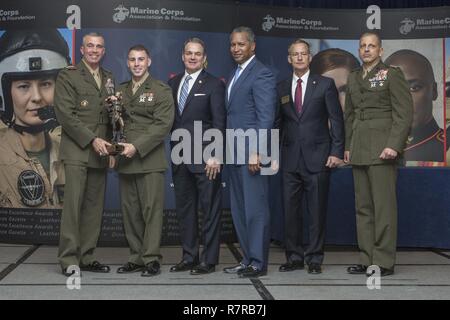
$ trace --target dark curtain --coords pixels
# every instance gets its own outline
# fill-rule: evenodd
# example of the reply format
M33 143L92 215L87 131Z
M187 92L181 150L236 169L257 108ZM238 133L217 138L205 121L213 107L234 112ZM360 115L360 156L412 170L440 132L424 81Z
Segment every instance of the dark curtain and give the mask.
M366 8L370 5L377 5L381 8L404 8L427 7L446 6L450 6L450 0L242 0L238 1L226 0L224 2L244 3L261 5L280 6L311 8L332 8L336 9L340 8L349 9L361 9Z

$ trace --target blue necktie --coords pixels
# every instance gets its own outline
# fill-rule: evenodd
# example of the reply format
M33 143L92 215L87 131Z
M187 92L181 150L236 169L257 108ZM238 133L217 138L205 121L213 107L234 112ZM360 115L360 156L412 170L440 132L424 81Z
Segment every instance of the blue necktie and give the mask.
M185 79L183 85L181 89L179 100L178 107L180 114L182 114L186 100L188 96L189 82L192 78L189 74Z
M235 74L232 81L232 84L230 85L228 95L229 95L233 86L234 86L238 79L242 70L241 66L238 66L236 70Z

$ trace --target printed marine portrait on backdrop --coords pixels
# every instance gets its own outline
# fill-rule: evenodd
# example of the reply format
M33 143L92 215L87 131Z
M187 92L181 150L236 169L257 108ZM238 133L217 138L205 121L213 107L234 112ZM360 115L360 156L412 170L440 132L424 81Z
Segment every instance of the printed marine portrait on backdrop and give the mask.
M348 76L352 70L360 67L359 60L351 53L342 49L336 48L332 48L323 50L314 55L310 65L311 73L320 75L332 78L334 81L339 94L339 101L343 110L345 105L345 98Z
M0 131L0 203L0 207L33 208L61 208L64 182L64 177L62 165L58 160L58 155L60 139L60 130L53 111L55 82L58 71L67 66L70 61L68 45L63 37L56 29L43 30L8 30L0 36L0 115L4 126Z
M445 144L445 128L443 91L444 85L443 72L442 39L418 39L414 40L387 40L382 42L385 49L386 64L399 67L403 72L406 79L410 86L410 91L413 99L414 111L413 123L404 152L404 158L407 166L430 166L443 165L445 152L448 148Z

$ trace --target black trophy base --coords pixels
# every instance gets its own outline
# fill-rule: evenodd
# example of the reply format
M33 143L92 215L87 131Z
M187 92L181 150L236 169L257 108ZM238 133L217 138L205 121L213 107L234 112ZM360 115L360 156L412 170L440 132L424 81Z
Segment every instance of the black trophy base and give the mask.
M114 143L107 147L108 154L114 156L120 154L124 149L124 147L125 146Z

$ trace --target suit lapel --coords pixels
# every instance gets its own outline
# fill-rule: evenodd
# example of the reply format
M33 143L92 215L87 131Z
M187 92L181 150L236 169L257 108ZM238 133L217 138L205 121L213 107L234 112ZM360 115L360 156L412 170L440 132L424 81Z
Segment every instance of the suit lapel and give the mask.
M292 85L293 77L292 77L285 81L285 93L289 95L290 99L289 103L289 107L291 111L291 112L294 116L294 118L298 121L299 114L297 112L295 105L295 98L296 97L292 96Z
M248 77L251 71L255 65L256 63L256 56L247 66L244 70L240 75L237 81L233 83L230 93L228 101L228 104L230 104L234 96L234 94L238 89L242 83L244 83L246 78Z
M206 75L204 70L202 70L200 74L198 76L194 84L189 93L184 106L183 110L183 114L186 112L186 108L188 108L190 102L194 96L200 89L204 83L204 79Z
M302 111L299 116L300 119L306 111L309 105L309 103L313 95L315 88L317 85L317 80L315 76L310 74L310 75L307 82L302 109Z
M180 73L182 74L179 74L173 79L172 84L172 88L173 98L177 114L179 114L178 105L178 89L180 85L182 79L184 75L184 73Z

